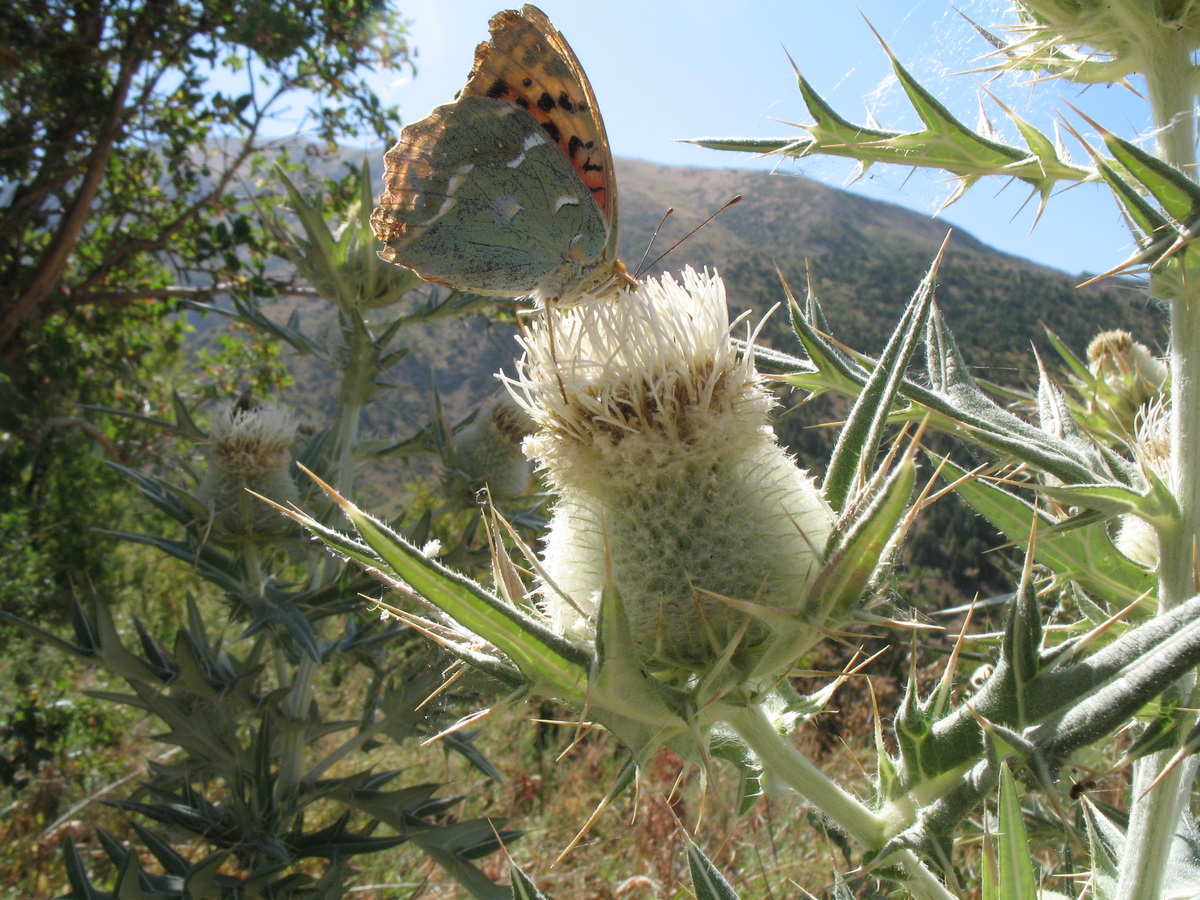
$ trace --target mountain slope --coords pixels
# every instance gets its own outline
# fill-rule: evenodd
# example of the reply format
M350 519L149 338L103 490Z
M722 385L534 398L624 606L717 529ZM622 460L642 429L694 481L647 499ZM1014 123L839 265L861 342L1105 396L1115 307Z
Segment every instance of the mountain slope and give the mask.
M803 295L807 267L811 268L817 293L839 338L865 352L878 352L905 302L920 281L950 228L946 222L795 176L738 170L673 167L618 159L618 180L622 210L622 255L628 265L635 265L666 208L675 208L656 246L664 249L738 193L744 198L680 246L657 268L676 271L685 264L716 267L725 278L733 308L764 310L784 297L776 265L798 295ZM1076 289L1085 276L1072 276L991 249L963 231L954 230L939 276L937 297L941 309L975 364L1031 367L1030 342L1045 345L1041 322L1081 352L1096 331L1123 326L1154 347L1165 339L1164 319L1126 281Z

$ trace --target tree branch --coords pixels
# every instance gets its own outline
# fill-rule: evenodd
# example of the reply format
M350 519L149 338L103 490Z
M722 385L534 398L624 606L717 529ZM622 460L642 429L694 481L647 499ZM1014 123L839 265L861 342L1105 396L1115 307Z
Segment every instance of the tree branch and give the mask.
M60 222L58 230L38 261L36 275L17 302L0 317L0 347L7 345L36 308L45 302L60 280L70 254L74 248L105 174L110 156L124 117L125 103L133 77L142 61L141 49L132 41L123 58L113 92L108 118L99 131L81 184L71 205Z

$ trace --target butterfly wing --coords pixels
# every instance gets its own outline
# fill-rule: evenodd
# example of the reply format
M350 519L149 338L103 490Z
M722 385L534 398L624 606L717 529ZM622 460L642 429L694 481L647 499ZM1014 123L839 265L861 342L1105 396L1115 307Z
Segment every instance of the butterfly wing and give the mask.
M584 278L585 270L603 255L609 232L591 194L538 124L518 106L472 96L434 110L430 116L403 129L401 141L387 155L387 189L371 220L377 236L386 242L381 258L413 269L425 279L489 295L513 297L531 294L558 297Z
M400 141L385 155L385 190L371 220L377 236L388 245L380 254L385 260L412 268L429 280L499 297L529 295L566 305L587 294L601 294L634 283L617 258L617 199L611 154L592 90L573 51L541 11L528 5L521 11L501 11L490 20L491 38L477 47L473 69L456 102L403 129Z
M496 14L490 21L491 39L477 46L474 67L459 96L481 96L513 102L530 113L557 145L588 188L615 236L617 220L617 193L612 156L598 104L584 70L566 40L541 10L527 4L522 11L508 10Z

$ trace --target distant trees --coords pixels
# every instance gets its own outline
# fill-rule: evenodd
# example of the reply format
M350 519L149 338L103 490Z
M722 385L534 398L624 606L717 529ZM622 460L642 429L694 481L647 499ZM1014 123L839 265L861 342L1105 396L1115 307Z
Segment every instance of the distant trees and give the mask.
M182 341L181 326L171 315L185 299L206 300L223 291L272 291L265 274L272 244L241 185L260 169L264 127L287 101L292 117L309 107L302 127L332 151L337 139L368 132L383 141L396 133L397 112L380 104L363 79L369 69L405 65L409 50L397 11L379 0L13 0L0 6L0 541L35 542L69 525L67 506L89 515L88 483L101 476L75 471L67 483L54 482L68 460L75 468L83 445L102 446L108 456L124 460L139 447L138 436L79 418L81 403L148 412ZM318 172L323 150L288 163ZM54 521L37 521L39 506L56 509Z

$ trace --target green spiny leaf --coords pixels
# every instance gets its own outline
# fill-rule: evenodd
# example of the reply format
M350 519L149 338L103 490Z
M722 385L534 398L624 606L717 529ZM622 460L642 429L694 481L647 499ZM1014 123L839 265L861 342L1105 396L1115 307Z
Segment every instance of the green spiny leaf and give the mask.
M856 484L865 479L863 468L873 460L880 445L890 410L904 379L904 374L925 328L926 320L932 307L937 260L913 296L846 421L832 454L823 485L827 500L836 512L843 512Z
M946 460L933 457L942 468L943 476L955 484L956 493L1014 543L1024 544L1029 540L1031 523L1037 516L1038 538L1033 548L1037 561L1049 567L1059 579L1075 581L1084 589L1120 609L1153 589L1155 582L1153 574L1127 558L1116 549L1104 523L1099 521L1070 528L1053 528L1055 521L1026 501L984 480L965 478L965 471Z
M1019 798L1015 783L1006 765L1002 764L1000 768L999 825L998 845L999 900L1028 900L1037 896L1037 886L1028 845Z
M512 900L552 900L549 896L539 891L534 884L516 864L510 861L509 866L511 894Z
M686 837L687 854L693 887L697 900L740 900L732 887L695 842Z

